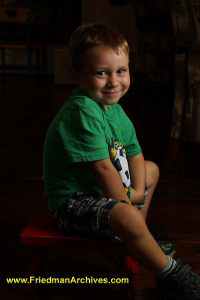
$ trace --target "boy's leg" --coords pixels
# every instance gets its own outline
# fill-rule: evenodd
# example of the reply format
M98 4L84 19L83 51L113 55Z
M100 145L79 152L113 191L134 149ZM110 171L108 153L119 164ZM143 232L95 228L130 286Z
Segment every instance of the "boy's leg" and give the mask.
M154 162L150 161L145 161L146 165L146 181L147 195L145 200L144 205L140 210L140 211L146 221L148 211L151 201L152 197L158 181L159 177L159 169L157 165ZM166 255L174 256L175 252L176 252L174 247L173 244L165 241L158 241L159 245Z
M154 162L150 161L145 161L146 165L146 180L147 194L146 199L144 205L140 211L146 221L146 219L148 211L151 201L152 197L158 181L159 177L159 169L157 165Z
M155 273L159 272L166 267L168 260L167 256L164 253L154 239L147 227L144 219L138 209L131 205L127 204L119 203L114 206L111 211L110 218L112 232L123 240L127 247L129 251L131 256L140 261L150 270Z
M131 256L139 260L146 267L151 271L156 274L157 284L161 295L162 293L162 298L169 297L170 299L183 300L200 300L200 277L192 271L190 266L186 264L180 259L176 261L172 258L165 255L156 242L150 233L146 225L146 223L143 217L140 213L137 208L129 204L117 203L112 209L110 215L110 221L112 232L116 235L122 238L128 249Z

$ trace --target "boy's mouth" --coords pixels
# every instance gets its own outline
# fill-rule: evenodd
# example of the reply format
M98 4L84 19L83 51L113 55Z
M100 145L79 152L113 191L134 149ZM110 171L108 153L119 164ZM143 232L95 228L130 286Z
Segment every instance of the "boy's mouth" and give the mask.
M116 94L120 92L118 91L104 91L101 93L106 94Z

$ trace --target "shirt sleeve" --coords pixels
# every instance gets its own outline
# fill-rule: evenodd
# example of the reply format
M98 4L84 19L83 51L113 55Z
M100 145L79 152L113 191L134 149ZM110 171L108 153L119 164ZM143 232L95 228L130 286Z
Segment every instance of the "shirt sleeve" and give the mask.
M88 108L83 106L70 112L66 118L62 120L59 125L59 133L65 153L68 162L82 162L98 160L105 159L109 157L108 147L105 136L105 129L102 115L101 114L96 107Z
M135 156L142 152L142 150L138 141L135 129L133 124L124 111L120 105L117 107L119 107L120 113L123 121L121 122L122 126L121 128L122 132L123 140L126 151L127 158L133 156Z

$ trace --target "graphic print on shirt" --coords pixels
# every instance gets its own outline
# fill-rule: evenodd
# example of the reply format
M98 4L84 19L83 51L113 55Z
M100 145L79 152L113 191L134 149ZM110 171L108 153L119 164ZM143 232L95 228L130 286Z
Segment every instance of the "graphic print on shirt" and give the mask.
M126 151L122 144L118 141L114 141L114 138L110 144L109 142L109 147L110 157L112 162L119 173L120 176L127 195L130 196L130 191L131 187L130 176L127 158L126 157Z

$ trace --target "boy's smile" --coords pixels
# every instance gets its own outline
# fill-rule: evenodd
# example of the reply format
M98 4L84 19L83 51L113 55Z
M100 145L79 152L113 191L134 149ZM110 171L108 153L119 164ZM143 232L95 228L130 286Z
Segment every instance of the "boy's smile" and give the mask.
M130 83L129 66L129 62L128 55L121 49L118 54L111 49L97 47L93 47L84 53L82 59L82 66L80 70L79 79L79 87L90 97L97 102L102 104L105 109L107 109L107 106L117 103L122 96L126 93L129 87Z

